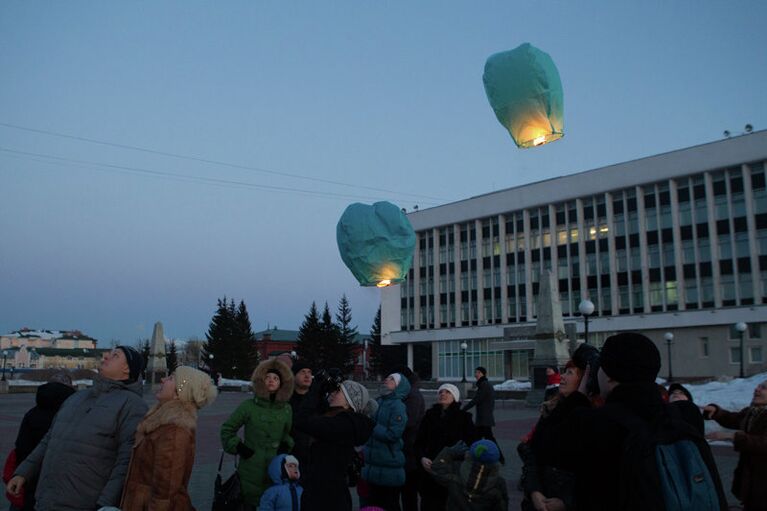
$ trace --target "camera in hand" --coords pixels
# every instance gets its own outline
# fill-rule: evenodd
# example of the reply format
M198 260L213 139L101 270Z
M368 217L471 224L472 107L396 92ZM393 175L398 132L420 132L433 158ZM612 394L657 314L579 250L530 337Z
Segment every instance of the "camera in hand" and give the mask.
M326 371L321 369L316 375L315 379L320 384L323 394L329 394L338 390L339 390L341 384L345 379L340 369L336 368L332 368Z
M600 354L598 349L591 345L587 344L581 344L575 351L572 356L573 361L579 366L589 366L589 378L586 384L586 390L589 395L599 395L598 373L600 364Z

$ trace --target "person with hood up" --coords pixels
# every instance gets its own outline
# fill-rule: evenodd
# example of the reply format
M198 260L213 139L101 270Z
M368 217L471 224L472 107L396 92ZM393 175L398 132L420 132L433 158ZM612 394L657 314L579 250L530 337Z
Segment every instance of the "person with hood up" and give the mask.
M332 388L328 388L328 378L323 372L316 376L302 402L295 420L296 429L312 436L313 440L310 447L309 464L304 471L302 483L304 487L301 505L303 511L352 511L352 501L347 482L347 471L355 454L355 447L365 444L370 437L375 423L363 413L367 408L369 399L367 389L358 383L347 380Z
M365 447L364 454L365 464L362 471L362 476L368 483L370 493L369 504L382 507L388 511L396 511L400 510L399 499L399 489L405 484L405 461L403 436L408 420L404 399L410 391L410 382L401 373L391 373L384 381L384 388L381 396L377 399L379 406L375 416L376 424L372 434Z
M65 401L56 415L49 431L40 443L19 466L7 486L9 493L16 494L23 488L26 481L38 481L35 495L37 511L90 511L104 507L113 507L119 504L132 450L135 430L148 408L141 396L142 385L139 379L144 363L139 351L127 346L118 346L103 355L99 373L94 379L92 388L77 392Z
M294 455L278 454L270 463L268 471L270 477L274 484L262 495L259 511L301 511L301 496L304 490L298 482L300 477L299 461Z
M289 400L293 392L293 374L287 365L276 359L262 361L253 372L251 380L255 396L241 403L221 428L220 434L223 447L226 452L240 455L240 460L237 468L240 478L242 494L245 505L256 509L262 495L271 484L267 470L270 462L278 452L289 452L293 446L293 440L289 434L292 424L292 411ZM237 433L244 425L244 440L239 439Z
M578 390L589 362L597 352L596 348L588 344L582 344L575 351L565 366L558 389L558 394L541 405L541 416L530 435L518 445L517 450L523 463L521 485L525 495L522 505L523 511L544 510L551 506L554 499L559 500L566 509L574 509L575 471L577 460L562 457L561 452L554 448L557 440L551 436L561 434L556 428L569 419L572 413L580 408L589 408L591 404L588 398Z
M736 412L727 411L714 404L710 404L704 407L704 413L707 419L712 419L725 428L737 430L733 432L718 431L709 433L708 438L714 440L728 440L733 442L734 450L740 453L732 485L732 493L743 503L744 511L762 511L767 509L767 460L767 381L763 381L755 388L750 406Z
M217 397L217 389L207 373L190 367L180 366L170 376L163 378L156 396L158 402L147 414L137 428L133 450L120 507L121 511L142 511L148 509L159 509L171 511L194 511L187 489L195 458L195 441L198 409L211 403Z
M668 388L668 402L675 407L680 409L686 421L694 425L701 435L705 434L704 418L700 410L697 406L689 406L689 402L694 405L693 397L689 390L679 383L672 383Z
M26 413L21 423L15 444L16 467L20 464L37 446L48 431L56 414L65 400L75 392L71 378L67 373L62 371L52 375L48 382L38 387L36 394L36 405ZM35 501L34 497L35 485L31 483L26 486L21 505L15 505L11 501L11 511L17 510L24 511L35 511Z
M421 471L419 491L422 509L435 510L445 510L447 495L444 490L431 476L432 464L437 455L446 447L452 446L461 441L468 445L474 441L474 428L471 414L461 410L460 401L460 391L455 385L447 383L440 386L438 390L437 403L427 411L419 427L414 447Z
M484 438L473 443L468 449L463 442L443 449L436 457L432 465L432 475L439 484L447 488L447 503L445 509L449 511L507 511L509 500L506 482L500 474L500 451L496 443Z

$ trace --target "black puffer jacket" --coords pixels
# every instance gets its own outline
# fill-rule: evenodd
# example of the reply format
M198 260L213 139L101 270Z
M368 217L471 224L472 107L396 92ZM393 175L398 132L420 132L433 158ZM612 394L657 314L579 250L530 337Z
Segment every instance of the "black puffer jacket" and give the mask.
M355 452L353 447L365 444L371 435L375 424L368 416L347 409L337 408L328 409L319 384L315 381L303 399L297 415L293 418L296 429L310 435L313 439L310 450L308 467L302 467L304 491L302 495L301 509L305 511L320 511L333 510L344 511L352 509L351 497L347 483L347 471Z

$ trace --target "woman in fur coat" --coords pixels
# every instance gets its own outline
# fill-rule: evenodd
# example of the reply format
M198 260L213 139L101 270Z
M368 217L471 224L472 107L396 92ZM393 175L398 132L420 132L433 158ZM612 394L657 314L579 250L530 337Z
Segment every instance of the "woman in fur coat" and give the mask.
M125 483L120 507L122 511L141 511L149 509L161 509L171 511L185 511L194 510L187 489L195 455L195 435L198 409L212 402L218 393L207 373L188 367L179 367L173 374L163 379L162 384L156 395L158 402L147 414L136 429L133 451Z
M293 393L294 383L293 373L286 364L276 359L272 359L260 363L254 371L251 379L255 396L241 403L221 428L220 434L223 447L226 452L240 455L240 461L237 469L240 477L243 500L246 506L257 509L261 496L272 483L268 473L269 462L279 453L291 452L294 442L289 433L292 425L292 410L289 401ZM244 425L244 440L240 439L237 433Z

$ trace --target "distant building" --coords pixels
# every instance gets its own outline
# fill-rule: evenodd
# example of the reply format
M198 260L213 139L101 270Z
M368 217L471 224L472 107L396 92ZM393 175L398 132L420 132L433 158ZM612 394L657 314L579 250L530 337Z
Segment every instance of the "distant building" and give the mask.
M295 330L283 330L273 327L274 328L254 333L261 361L276 357L282 354L290 354L296 350L299 331ZM366 372L369 367L369 351L368 346L371 340L370 335L366 336L358 333L355 339L356 346L354 351L355 359L355 364L353 375L355 379L362 379L366 377Z
M767 130L495 192L407 214L418 236L408 281L382 290L382 344L406 344L410 363L415 343L430 345L434 378L454 381L480 364L488 368L490 379L528 378L541 271L550 270L555 274L564 318L583 337L584 323L577 306L587 298L596 306L589 320L590 341L598 345L615 332L642 330L657 343L663 356L662 377L668 374L669 360L665 334L672 333L671 364L675 377L705 377L740 374L741 335L733 325L746 322L743 357L747 375L767 369L767 191L765 173L767 158Z
M7 367L17 369L44 369L53 368L76 369L93 369L98 367L105 349L96 349L97 341L79 331L33 330L26 328L0 336L0 349L6 360Z

